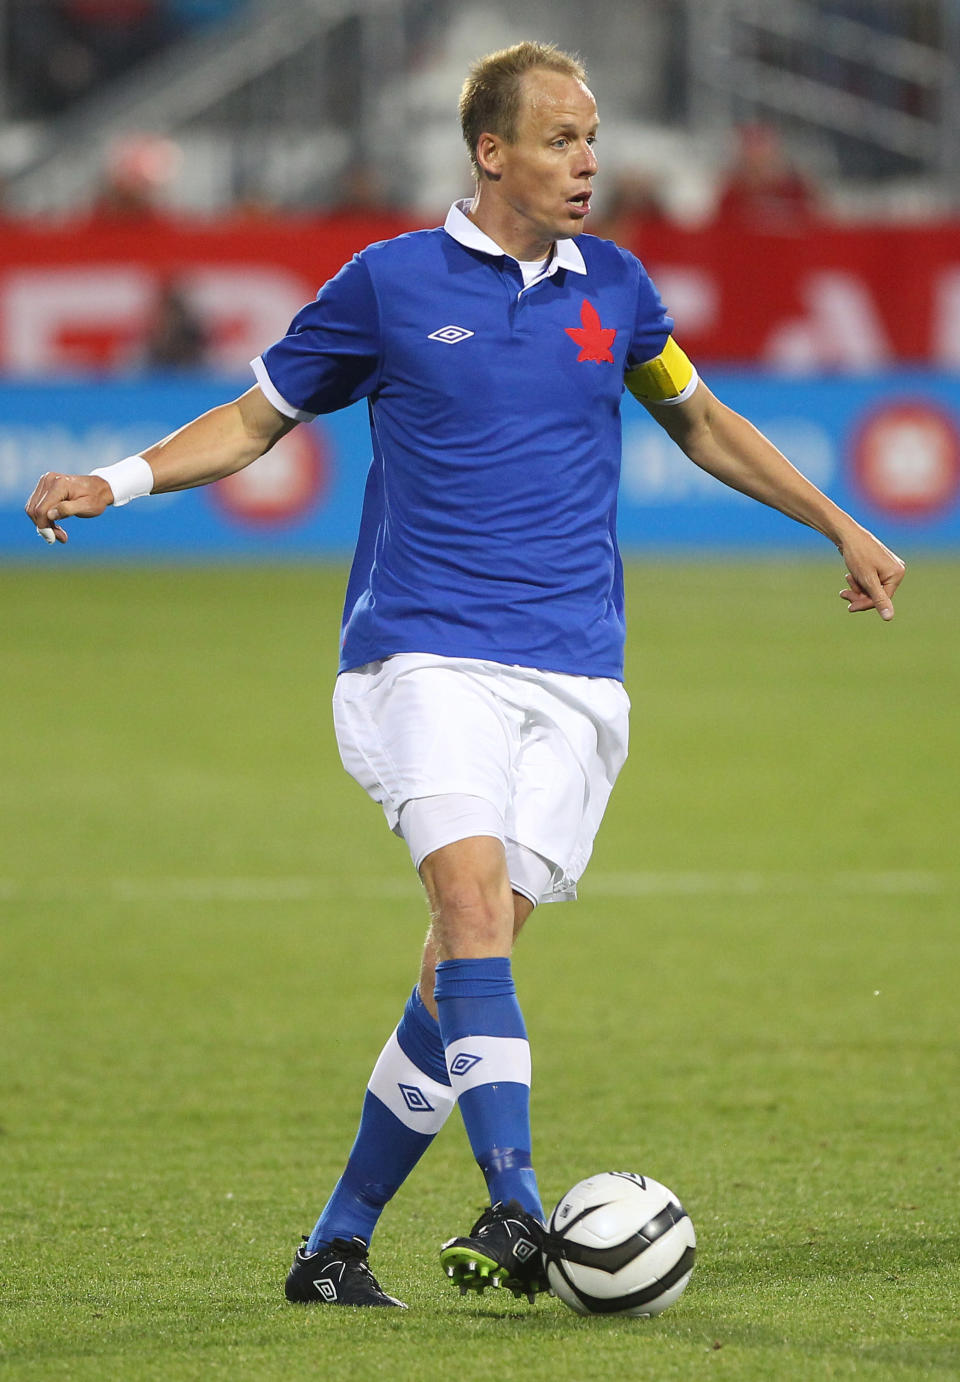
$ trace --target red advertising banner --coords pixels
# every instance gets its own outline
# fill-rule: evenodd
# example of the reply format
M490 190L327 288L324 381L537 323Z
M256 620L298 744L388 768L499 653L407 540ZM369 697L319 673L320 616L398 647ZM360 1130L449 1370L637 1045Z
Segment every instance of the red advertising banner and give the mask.
M694 359L726 362L751 361L795 371L870 370L903 363L960 368L960 221L931 227L817 228L800 235L745 233L727 225L696 232L676 232L657 227L640 233L632 247L647 266L677 322L677 334Z
M292 315L358 248L414 227L409 221L390 216L352 215L279 221L254 219L195 225L160 221L129 225L90 222L58 228L6 223L0 230L0 371L33 376L145 368L147 341L172 294L188 307L204 336L203 364L233 374L285 330ZM676 335L697 364L751 362L795 372L867 371L902 363L960 370L960 226L959 222L928 227L820 228L797 235L751 233L723 225L690 232L658 224L639 228L630 245L646 264L676 322Z

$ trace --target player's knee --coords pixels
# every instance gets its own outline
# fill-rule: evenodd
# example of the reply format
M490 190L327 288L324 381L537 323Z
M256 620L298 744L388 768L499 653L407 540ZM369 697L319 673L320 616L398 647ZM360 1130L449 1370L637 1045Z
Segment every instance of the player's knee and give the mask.
M440 922L441 926L454 924L481 932L502 927L506 919L512 930L513 920L512 896L501 887L486 885L483 880L467 878L455 880L446 886L439 889L434 900L434 923Z
M514 902L507 871L503 845L499 839L481 836L462 839L433 852L421 862L421 873L430 903L433 933L440 959L511 953L514 921Z
M514 929L514 914L512 894L497 881L493 883L475 876L466 876L446 881L437 891L432 900L433 929L442 958L464 958L473 955L510 953Z

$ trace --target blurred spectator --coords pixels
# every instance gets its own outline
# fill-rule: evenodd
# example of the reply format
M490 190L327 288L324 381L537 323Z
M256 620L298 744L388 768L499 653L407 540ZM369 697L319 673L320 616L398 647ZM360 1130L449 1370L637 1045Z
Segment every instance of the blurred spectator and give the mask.
M61 15L77 38L88 46L94 56L100 78L109 78L155 50L166 37L163 9L158 0L60 0L59 8Z
M9 109L17 116L33 117L57 114L104 82L117 77L195 28L224 21L247 6L250 0L7 0L7 61L11 78Z
M365 236L367 242L374 239L389 238L410 228L409 214L400 209L385 187L378 171L373 165L359 159L346 165L333 191L333 195L321 212L328 224L346 226L356 225L358 234Z
M652 173L636 170L625 170L616 174L604 208L598 215L590 217L585 228L589 233L611 239L627 248L634 245L644 225L661 224L669 219L661 195L659 181Z
M341 176L329 210L347 215L369 212L379 212L387 209L389 200L378 171L372 166L364 162L353 162L348 165Z
M247 6L250 0L163 0L164 10L172 26L182 31L217 23L227 20Z
M761 230L784 231L803 229L817 218L819 198L811 182L791 164L781 144L778 132L771 126L759 124L741 126L738 132L739 145L736 157L725 178L716 211L717 219Z
M170 35L160 0L11 0L8 13L9 63L15 79L11 102L16 113L31 116L58 113L73 101L157 50Z
M165 214L163 198L180 165L181 151L176 143L163 136L139 134L125 137L117 141L109 151L106 168L99 193L92 209L92 215L97 219L127 222L149 222L162 219Z
M168 282L161 289L148 330L143 352L143 365L150 369L172 370L198 368L206 362L207 336L201 321L176 283Z

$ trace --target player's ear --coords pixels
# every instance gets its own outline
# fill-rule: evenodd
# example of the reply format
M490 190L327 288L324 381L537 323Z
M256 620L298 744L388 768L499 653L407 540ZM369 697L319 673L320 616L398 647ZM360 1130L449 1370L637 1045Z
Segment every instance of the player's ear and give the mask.
M499 178L502 170L502 141L499 136L485 131L479 137L477 143L476 157L478 166L482 174L491 179L495 180Z

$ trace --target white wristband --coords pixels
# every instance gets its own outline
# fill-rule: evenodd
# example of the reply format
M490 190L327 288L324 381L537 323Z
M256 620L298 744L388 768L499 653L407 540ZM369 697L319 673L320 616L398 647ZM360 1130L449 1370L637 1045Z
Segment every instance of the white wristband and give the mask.
M133 499L149 495L152 491L154 483L153 473L149 465L141 455L133 455L109 466L92 470L90 473L106 480L113 494L113 503L115 507L123 506Z

